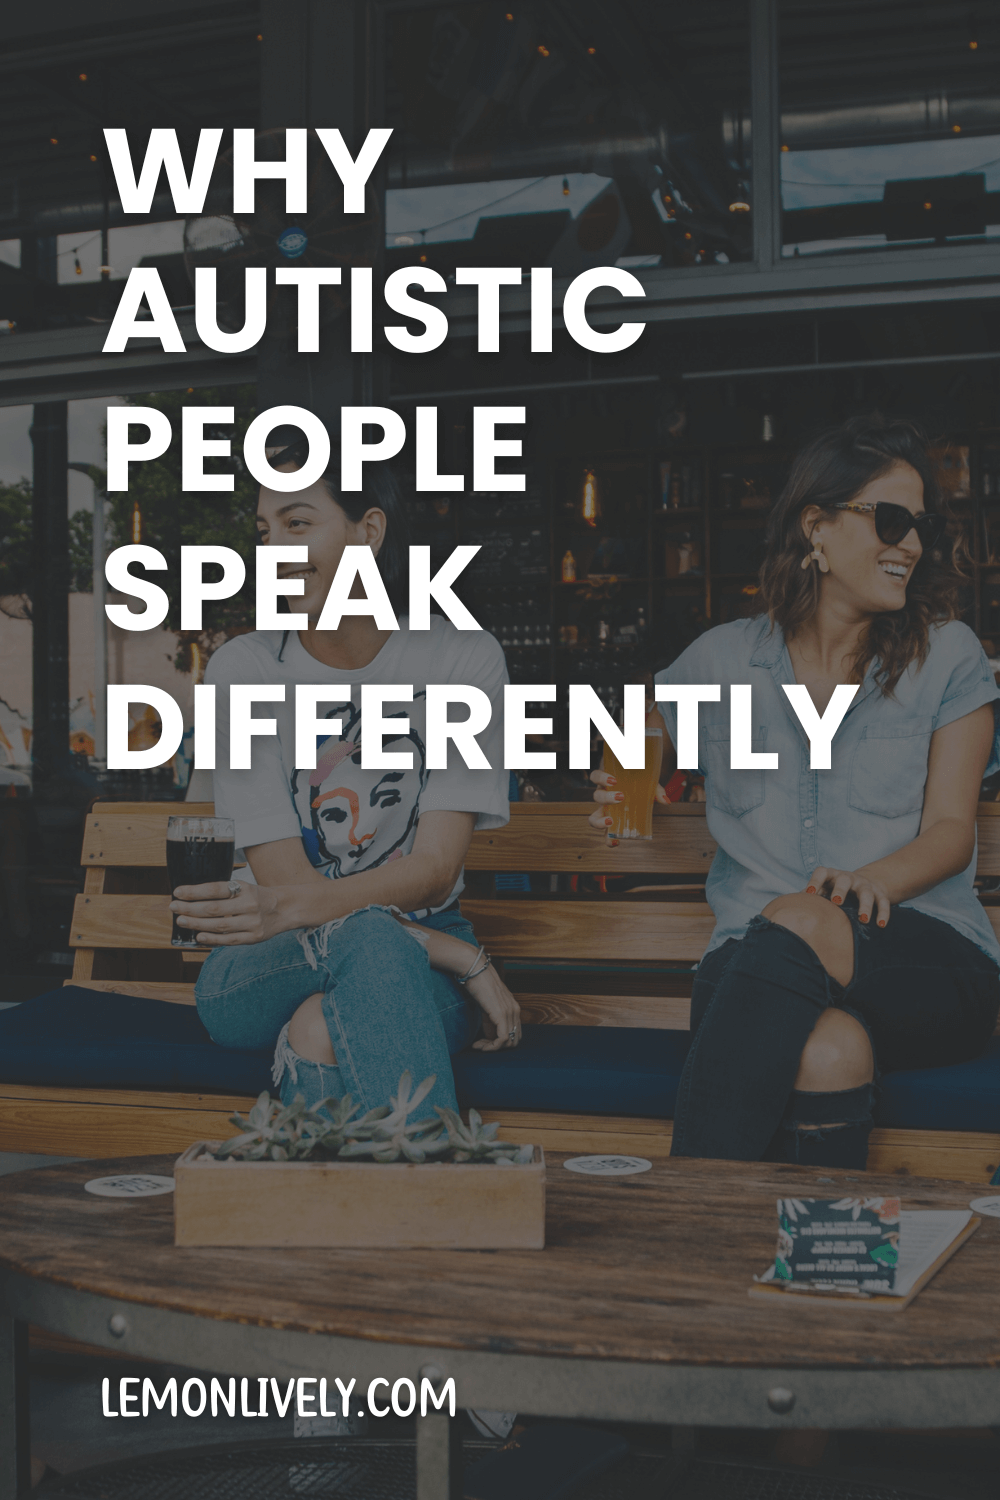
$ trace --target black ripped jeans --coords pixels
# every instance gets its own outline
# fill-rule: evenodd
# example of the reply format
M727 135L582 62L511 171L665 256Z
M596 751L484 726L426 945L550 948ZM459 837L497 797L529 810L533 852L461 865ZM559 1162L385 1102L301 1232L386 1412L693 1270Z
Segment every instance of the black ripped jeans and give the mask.
M694 980L691 1025L693 1036L677 1096L672 1154L706 1158L788 1161L817 1165L864 1168L880 1071L943 1066L969 1060L984 1050L994 1030L1000 1005L1000 970L995 962L950 925L905 907L894 907L885 929L858 923L856 911L846 908L854 933L855 961L853 979L845 987L828 975L813 950L796 934L762 916L753 919L743 940L731 939L704 957ZM821 1012L831 1005L847 1011L866 1028L875 1061L875 1081L860 1088L828 1093L809 1093L793 1088L802 1052ZM802 1128L838 1122L829 1131Z

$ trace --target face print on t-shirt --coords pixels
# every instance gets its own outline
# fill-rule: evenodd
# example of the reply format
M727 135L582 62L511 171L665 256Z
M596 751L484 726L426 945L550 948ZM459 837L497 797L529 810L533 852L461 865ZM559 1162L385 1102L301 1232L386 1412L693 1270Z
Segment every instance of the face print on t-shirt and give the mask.
M384 716L390 721L396 717L402 722L399 735L384 734L383 746L386 751L413 751L412 770L368 770L361 766L361 727L359 707L349 702L331 708L325 717L342 719L343 733L339 738L319 739L316 770L294 770L290 787L299 819L303 844L311 863L333 879L377 866L408 851L419 813L419 799L427 779L425 746L414 716L421 713L425 695L417 692L414 704Z

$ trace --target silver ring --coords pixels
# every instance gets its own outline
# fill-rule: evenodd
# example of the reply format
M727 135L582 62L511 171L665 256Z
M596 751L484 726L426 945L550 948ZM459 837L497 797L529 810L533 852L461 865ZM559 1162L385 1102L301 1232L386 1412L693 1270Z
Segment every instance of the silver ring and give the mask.
M508 1040L515 1040L517 1036L517 1032L515 1028L515 1030L511 1030L508 1034Z
M234 899L240 895L242 890L242 886L240 882L234 879L228 882L230 894L230 898Z

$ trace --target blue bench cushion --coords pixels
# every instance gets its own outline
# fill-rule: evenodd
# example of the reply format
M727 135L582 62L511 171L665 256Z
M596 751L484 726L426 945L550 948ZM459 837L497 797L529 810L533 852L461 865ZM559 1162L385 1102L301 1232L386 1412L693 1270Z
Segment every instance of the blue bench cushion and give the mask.
M212 1091L255 1095L270 1087L273 1053L218 1048L213 1042L192 1006L67 986L0 1012L0 1077L4 1082L54 1086L174 1090L187 1092Z
M469 1050L452 1058L459 1105L501 1109L672 1118L676 1093L690 1038L687 1032L646 1029L561 1026L524 1026L522 1043L517 1049L488 1053Z
M213 1091L255 1095L270 1086L271 1053L215 1047L192 1007L69 986L0 1012L0 1078L3 1082L54 1086ZM689 1033L645 1029L526 1026L519 1049L495 1053L468 1051L453 1058L458 1097L462 1107L671 1118L680 1074L689 1044ZM1000 1038L994 1038L984 1056L956 1066L885 1074L876 1116L878 1125L903 1128L1000 1132Z

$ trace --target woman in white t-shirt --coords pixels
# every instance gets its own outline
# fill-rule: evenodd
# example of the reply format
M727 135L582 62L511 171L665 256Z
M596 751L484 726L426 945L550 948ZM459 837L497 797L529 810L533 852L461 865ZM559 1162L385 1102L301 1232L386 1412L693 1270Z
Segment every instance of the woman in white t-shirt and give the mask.
M180 923L211 949L196 987L199 1014L217 1044L241 1048L276 1047L275 1079L286 1102L300 1092L310 1104L349 1093L364 1110L386 1104L406 1068L417 1079L437 1075L426 1105L457 1107L449 1056L470 1043L485 1050L516 1046L521 1034L517 1003L498 977L459 909L463 864L473 829L499 827L510 817L502 749L503 654L494 637L433 616L428 631L380 630L371 615L345 615L336 631L315 627L346 545L369 545L394 606L407 578L405 516L396 481L387 469L370 465L363 493L341 495L334 471L296 494L261 488L257 518L261 545L306 545L309 563L279 567L279 576L303 580L303 594L290 602L310 620L306 631L258 632L234 638L213 655L206 679L217 687L218 754L214 782L216 815L232 817L252 875L232 883L177 888L172 905ZM469 770L450 743L447 770L427 770L423 708L427 682L476 685L492 699L491 726L478 737L490 769ZM385 735L384 750L410 753L410 769L370 770L361 766L359 709L362 684L413 684L413 701L385 702L384 717L401 721L398 739ZM252 768L229 770L229 686L235 683L285 686L285 703L268 702L260 716L276 719L277 734L253 736ZM316 715L341 720L341 733L317 737L316 771L295 768L294 686L311 683L331 686ZM271 437L270 461L286 473L302 466L308 445L298 428L279 428Z

